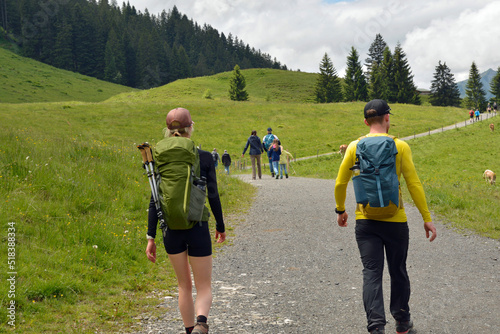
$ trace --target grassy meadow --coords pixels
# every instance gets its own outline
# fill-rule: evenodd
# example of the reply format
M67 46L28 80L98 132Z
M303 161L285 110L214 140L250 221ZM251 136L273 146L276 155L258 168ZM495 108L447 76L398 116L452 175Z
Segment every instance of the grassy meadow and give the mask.
M77 101L98 102L120 93L130 91L136 91L136 89L106 82L97 79L72 72L59 69L53 67L19 55L0 47L0 81L2 84L0 91L0 103L18 103L41 102L72 101Z
M159 241L159 258L156 264L149 263L145 255L149 185L141 167L141 157L135 145L147 141L154 144L161 139L167 111L180 105L192 111L195 129L193 140L206 150L227 150L237 162L253 128L263 137L268 126L272 127L287 149L298 158L337 151L339 146L364 134L368 130L361 120L364 103L341 103L322 105L311 103L315 74L258 69L241 71L246 78L250 102L233 102L226 97L230 72L208 77L182 80L155 89L140 91L125 88L103 102L93 83L88 83L91 89L72 102L54 95L48 103L31 96L29 103L20 103L30 83L20 81L18 89L0 86L0 97L12 95L10 103L1 103L0 138L0 188L3 235L1 252L3 273L16 270L16 331L27 333L104 333L130 330L141 314L159 316L163 311L155 306L176 287L173 274ZM500 170L492 144L498 143L497 133L491 133L484 122L463 128L410 141L419 174L426 190L431 209L458 228L468 229L493 238L500 238L498 205L487 205L499 199L498 188L486 184L481 178L484 169ZM468 116L465 109L391 104L393 112L391 134L403 137L465 120ZM228 232L240 221L251 204L256 189L238 180L219 173L219 188ZM341 158L334 154L292 163L297 176L335 178ZM12 225L15 229L15 268L7 268L8 231ZM8 284L0 286L1 318L6 319L10 301ZM13 329L5 321L0 324L0 332L8 332ZM61 74L53 72L47 79L54 80ZM500 123L495 117L494 122L498 129Z

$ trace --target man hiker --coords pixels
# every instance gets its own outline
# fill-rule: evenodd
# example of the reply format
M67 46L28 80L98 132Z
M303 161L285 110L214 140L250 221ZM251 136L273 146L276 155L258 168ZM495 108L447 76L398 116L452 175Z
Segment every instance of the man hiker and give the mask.
M221 160L225 168L225 170L228 176L230 174L231 158L227 151L228 150L224 150L224 154L222 156Z
M273 177L275 176L274 169L273 170L272 155L270 158L269 153L269 149L272 145L274 140L279 138L276 135L272 134L272 129L270 126L267 130L267 135L263 137L262 142L262 146L263 148L268 154L269 163L270 167L270 171Z
M367 135L350 143L347 149L335 182L335 194L337 221L339 226L346 227L348 218L345 205L347 185L352 176L357 204L355 212L356 225L355 233L363 267L363 301L367 318L367 328L370 333L385 334L386 320L383 301L382 280L385 250L391 281L391 290L390 311L395 320L397 334L408 333L413 326L410 316L409 304L410 292L410 282L407 272L406 263L409 241L409 232L405 210L403 206L399 181L402 174L412 198L424 221L423 226L427 237L432 241L436 238L436 229L433 223L427 205L424 190L415 170L409 145L405 142L389 135L391 109L384 100L371 100L364 108L364 122L371 129ZM378 177L384 173L394 178L395 192L390 190L384 194L381 190L386 191L386 184L391 182L376 183L371 189L363 184L363 191L356 187L360 187L356 180ZM392 156L392 171L382 171L382 164L378 165L374 174L368 175L370 162L368 158L375 162L379 156ZM377 150L377 145L386 145L388 151ZM386 201L383 197L389 195L392 201ZM371 199L368 203L365 196ZM362 202L358 203L358 195Z
M214 161L214 165L216 169L218 166L218 162L219 164L220 159L219 155L215 147L212 152L212 156Z

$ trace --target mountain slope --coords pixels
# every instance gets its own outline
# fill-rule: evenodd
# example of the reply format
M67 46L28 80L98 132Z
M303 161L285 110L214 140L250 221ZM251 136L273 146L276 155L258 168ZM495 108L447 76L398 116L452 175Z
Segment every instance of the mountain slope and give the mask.
M490 83L493 78L496 74L497 72L490 68L486 71L480 74L481 78L481 83L483 84L483 88L486 93L486 99L488 100L493 97L493 94L491 94L490 89ZM463 98L466 96L466 87L468 80L464 80L457 83L460 93L460 97Z
M0 79L2 84L0 86L0 103L20 103L43 102L74 101L97 102L105 100L112 96L124 92L137 90L132 88L103 81L76 73L59 69L28 58L22 57L10 51L0 48Z

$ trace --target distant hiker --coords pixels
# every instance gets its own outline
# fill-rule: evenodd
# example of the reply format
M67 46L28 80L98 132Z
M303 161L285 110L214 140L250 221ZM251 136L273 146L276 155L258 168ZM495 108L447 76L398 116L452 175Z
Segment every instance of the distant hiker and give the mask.
M279 164L280 168L280 177L282 180L283 176L283 170L286 177L287 179L288 177L288 173L287 169L290 159L293 159L293 155L283 148L283 146L279 146L281 147L281 152Z
M348 216L345 205L347 185L352 176L357 205L355 213L356 219L355 233L363 267L363 300L368 323L367 328L370 333L384 333L386 322L382 284L384 265L384 251L387 256L387 260L391 282L391 292L390 311L395 320L397 333L407 333L413 326L409 310L410 284L406 264L409 242L409 232L406 213L402 202L400 185L398 181L403 175L412 198L423 219L426 236L432 241L436 238L436 230L427 206L424 190L415 170L409 145L405 142L389 135L391 109L384 100L372 100L366 104L364 110L365 124L371 128L369 134L349 144L339 170L335 184L335 194L337 221L339 226L346 227ZM380 180L383 174L388 179ZM377 167L377 174L373 171ZM360 179L363 183L359 184ZM391 208L395 209L392 213Z
M264 150L264 151L268 152L270 147L273 143L274 140L279 138L276 135L272 134L272 129L270 126L267 130L267 135L263 137L262 142L262 146ZM270 171L273 178L275 175L275 173L272 164L272 157L269 157L269 153L268 155L269 159Z
M219 167L218 166L218 162L219 164L220 159L219 155L216 149L217 148L214 148L211 154L212 154L213 159L215 168Z
M476 121L479 121L480 113L479 109L476 109L475 113Z
M228 176L230 174L231 158L227 151L228 150L224 150L224 154L223 154L221 159L223 166L224 164L225 170Z
M211 286L212 272L212 243L208 224L208 209L205 206L203 216L207 218L199 222L190 222L194 224L190 229L171 229L178 221L169 216L169 212L165 212L168 227L163 232L163 242L178 281L178 304L182 319L187 333L196 334L204 334L208 333L207 319L212 302L212 290ZM199 171L201 178L206 178L206 186L210 207L216 222L215 238L219 244L224 242L226 237L225 227L217 185L216 174L213 160L210 152L198 150L199 158ZM176 108L169 112L166 119L167 127L165 137L169 139L184 137L189 139L193 131L191 116L188 110L183 108ZM155 239L158 220L155 206L152 199L149 208L147 237L148 241L146 252L148 258L153 264L156 260L156 250ZM191 270L193 275L196 291L196 300L193 304ZM181 191L179 196L184 197Z
M471 124L473 121L474 115L474 111L472 108L469 112L470 120Z
M276 179L279 179L279 166L281 151L281 147L280 143L278 139L274 139L272 146L268 149L272 152L271 154L271 158L273 166L274 174L276 175Z
M264 150L261 142L259 137L257 137L257 131L252 129L251 135L248 139L245 147L243 151L242 158L249 146L250 148L249 154L251 158L252 170L252 180L256 180L256 164L257 166L259 179L263 178L262 177L261 164L261 155Z
M491 106L490 102L488 102L487 109L488 113L491 113Z
M493 109L496 114L497 111L497 102L495 101L493 105Z

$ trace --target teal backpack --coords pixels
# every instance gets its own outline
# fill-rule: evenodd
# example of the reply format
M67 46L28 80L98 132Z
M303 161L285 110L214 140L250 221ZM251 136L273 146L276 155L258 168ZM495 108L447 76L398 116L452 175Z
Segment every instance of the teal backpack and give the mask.
M272 144L275 138L276 137L272 134L268 134L264 137L263 142L264 146L266 150L267 151Z
M174 230L184 230L192 228L197 223L203 221L208 221L209 215L208 209L205 205L206 197L206 180L200 177L200 164L199 153L194 143L191 139L183 137L168 137L157 143L154 152L154 159L159 176L159 185L158 189L161 206L168 228Z
M355 192L356 201L363 215L370 219L380 219L392 217L397 211L399 207L399 182L396 171L396 156L398 152L395 143L393 136L377 136L375 137L361 137L356 148L356 164L351 168L355 175L352 179Z

